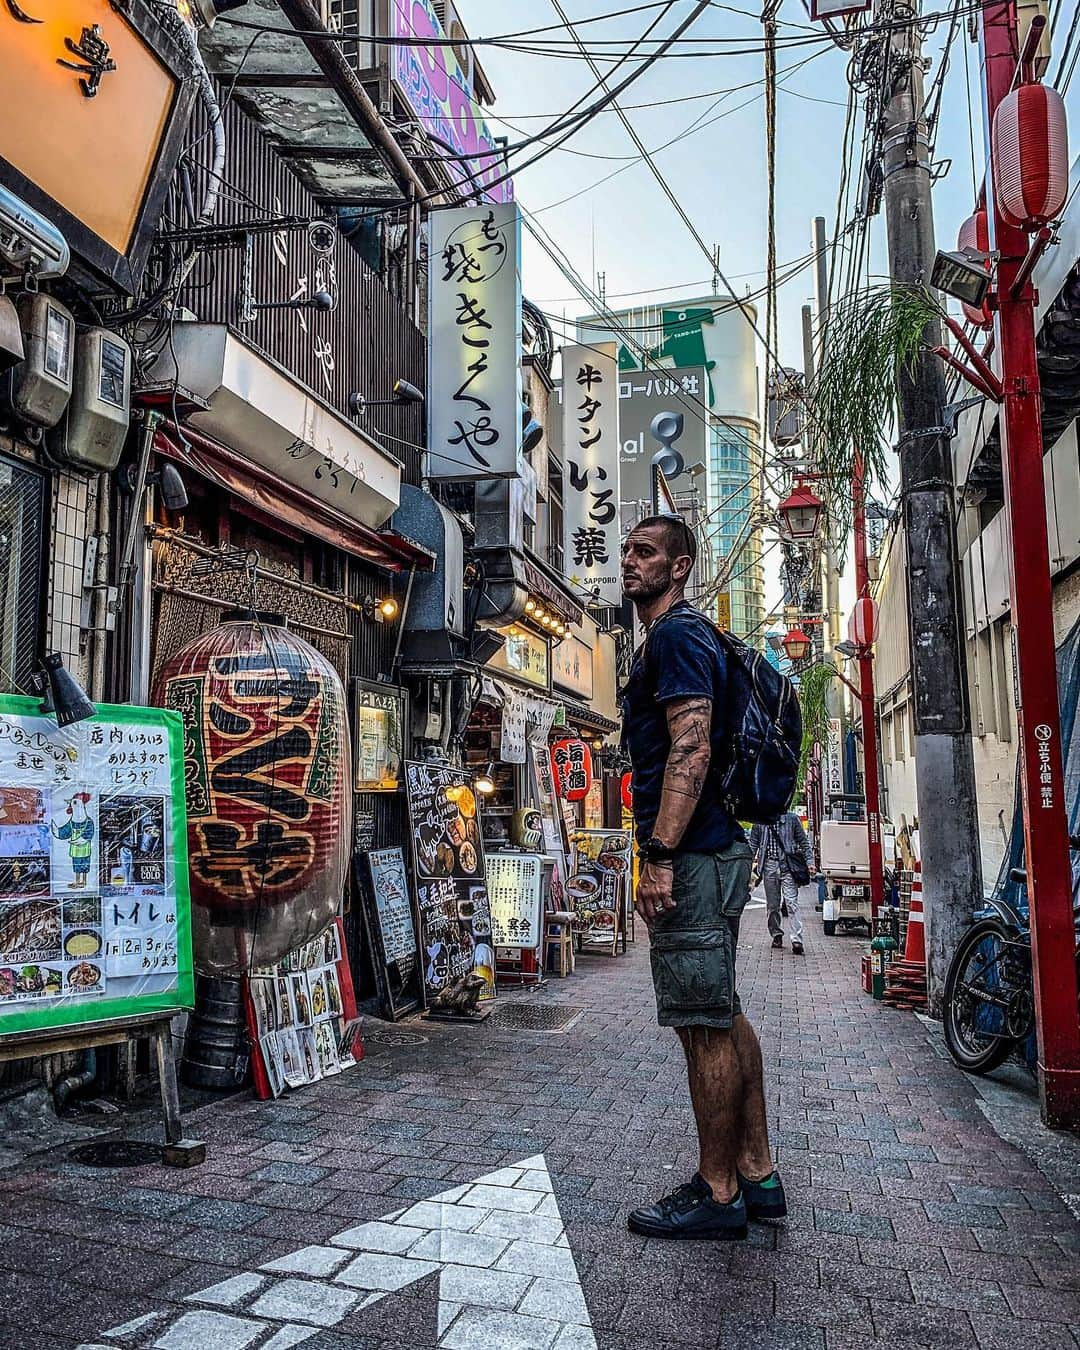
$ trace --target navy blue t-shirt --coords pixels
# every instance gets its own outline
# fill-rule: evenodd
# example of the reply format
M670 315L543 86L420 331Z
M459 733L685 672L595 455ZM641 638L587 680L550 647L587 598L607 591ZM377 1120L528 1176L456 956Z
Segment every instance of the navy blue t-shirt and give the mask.
M682 600L657 620L636 656L622 697L623 743L631 759L634 818L638 841L644 841L653 834L661 800L664 774L671 742L666 719L666 705L674 700L703 697L712 700L711 760L705 788L678 846L678 852L717 852L744 836L741 827L720 802L715 786L714 772L722 765L728 752L724 736L726 679L726 656L717 633L710 622Z

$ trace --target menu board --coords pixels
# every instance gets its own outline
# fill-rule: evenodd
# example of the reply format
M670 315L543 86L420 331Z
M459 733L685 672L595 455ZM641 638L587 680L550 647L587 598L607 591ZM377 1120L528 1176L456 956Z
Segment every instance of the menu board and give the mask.
M368 858L385 959L388 964L401 964L416 961L416 942L403 853L400 848L371 851Z
M629 884L632 861L632 836L629 830L576 830L571 837L572 849L571 873L566 882L566 892L577 919L575 926L581 933L583 947L607 947L614 954L622 926L619 916Z
M355 740L354 755L354 791L396 791L400 784L405 713L405 696L401 691L356 679L353 683Z
M0 695L0 1036L46 1028L71 1026L193 1007L193 994L182 725L177 713L151 708L99 705L95 717L64 728L40 711L39 699Z
M538 949L542 943L543 875L544 858L540 855L519 853L493 853L488 856L486 870L492 920L493 940L496 948Z
M415 871L420 951L425 993L429 1001L456 979L474 970L486 981L482 998L494 997L494 954L491 942L491 918L484 869L485 865L476 797L464 770L412 761L405 766Z

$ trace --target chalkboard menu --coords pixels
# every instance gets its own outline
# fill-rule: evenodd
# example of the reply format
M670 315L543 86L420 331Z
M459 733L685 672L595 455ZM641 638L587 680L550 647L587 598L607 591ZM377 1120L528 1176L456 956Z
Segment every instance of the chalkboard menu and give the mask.
M491 942L491 919L477 801L468 776L463 770L421 763L406 764L406 777L415 870L420 949L425 993L429 1001L455 980L473 970L484 978L487 986L483 997L494 997L494 954Z

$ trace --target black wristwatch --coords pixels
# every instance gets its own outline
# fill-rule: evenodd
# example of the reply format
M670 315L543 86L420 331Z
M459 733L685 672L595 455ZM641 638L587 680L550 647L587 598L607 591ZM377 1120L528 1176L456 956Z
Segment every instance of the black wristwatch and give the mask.
M674 860L675 854L674 850L655 836L651 837L638 846L639 858L643 864L670 862Z

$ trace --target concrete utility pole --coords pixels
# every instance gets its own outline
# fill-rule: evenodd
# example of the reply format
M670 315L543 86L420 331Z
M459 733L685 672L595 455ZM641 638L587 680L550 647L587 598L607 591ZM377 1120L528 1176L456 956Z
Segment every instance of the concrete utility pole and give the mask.
M900 478L906 543L917 788L925 904L928 994L931 1014L939 1017L949 960L983 893L954 515L954 493L950 431L943 426L946 398L942 365L928 349L941 343L938 323L928 325L922 354L911 375L898 378ZM911 16L911 20L882 37L892 45L887 65L890 81L883 106L883 168L890 271L895 283L928 285L935 254L929 148L924 120L923 70L917 12L885 0L875 10L879 22Z

